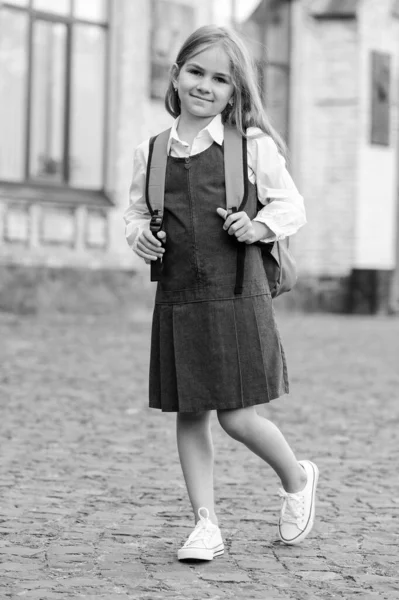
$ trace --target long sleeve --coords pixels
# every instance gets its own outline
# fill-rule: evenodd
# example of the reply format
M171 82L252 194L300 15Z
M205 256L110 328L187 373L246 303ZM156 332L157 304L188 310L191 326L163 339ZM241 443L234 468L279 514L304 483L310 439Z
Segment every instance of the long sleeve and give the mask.
M285 160L279 152L273 139L265 134L248 139L248 163L254 173L259 201L265 205L258 213L254 220L264 223L275 234L261 241L268 242L283 239L296 233L306 222L306 217L303 198L297 189L290 175L287 170ZM255 136L260 130L254 130Z
M133 165L133 174L129 194L129 205L124 214L125 225L125 233L127 241L132 250L136 252L136 247L138 238L144 229L149 229L149 225L151 216L145 201L145 193L146 175L149 145L148 140L139 145L135 151Z

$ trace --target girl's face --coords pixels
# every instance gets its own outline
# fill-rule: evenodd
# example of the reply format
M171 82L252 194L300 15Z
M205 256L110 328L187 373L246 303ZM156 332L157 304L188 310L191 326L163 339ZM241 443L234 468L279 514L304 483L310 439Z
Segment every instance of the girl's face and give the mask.
M182 117L206 119L210 120L218 114L222 113L233 94L234 89L232 81L230 62L228 55L221 46L214 45L200 52L188 60L181 68L173 83L177 86L180 100Z

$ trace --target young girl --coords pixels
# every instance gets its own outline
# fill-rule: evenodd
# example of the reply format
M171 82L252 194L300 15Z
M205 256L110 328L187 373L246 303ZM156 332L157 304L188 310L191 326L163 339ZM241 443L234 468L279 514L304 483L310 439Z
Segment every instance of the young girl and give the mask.
M293 234L306 222L302 199L285 167L283 143L270 125L263 109L250 57L243 43L234 31L214 26L205 26L194 32L183 45L173 66L165 101L167 110L175 119L170 133L165 186L163 230L155 237L149 229L150 216L145 199L146 171L149 148L148 140L136 148L129 206L125 214L127 241L134 251L148 263L161 257L163 262L162 278L157 287L152 329L149 392L150 407L177 413L177 444L181 464L196 523L194 530L178 553L178 559L210 560L223 553L224 547L214 504L213 477L213 448L210 426L211 411L216 410L220 425L234 439L241 442L273 468L281 480L282 507L278 525L279 538L286 544L300 543L313 527L318 469L308 460L298 461L283 435L273 423L258 415L256 405L268 402L288 392L287 372L284 355L274 317L270 292L257 242L272 242ZM223 155L224 123L234 125L248 140L248 199L244 210L227 215ZM235 295L237 246L246 244L243 292Z

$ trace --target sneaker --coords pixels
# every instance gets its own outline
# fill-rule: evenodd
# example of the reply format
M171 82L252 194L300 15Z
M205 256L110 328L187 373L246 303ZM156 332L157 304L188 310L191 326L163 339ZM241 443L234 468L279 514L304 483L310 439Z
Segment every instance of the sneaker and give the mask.
M195 528L188 538L182 548L178 550L178 560L205 560L209 561L218 556L224 553L224 546L219 527L211 522L209 518L209 512L207 508L201 507L198 512L200 519L197 523Z
M307 475L307 483L302 491L295 493L288 493L282 489L279 490L279 494L283 499L278 528L280 540L286 544L291 545L297 544L304 540L311 530L313 526L315 514L315 496L319 473L316 465L310 461L304 460L298 462L304 469Z

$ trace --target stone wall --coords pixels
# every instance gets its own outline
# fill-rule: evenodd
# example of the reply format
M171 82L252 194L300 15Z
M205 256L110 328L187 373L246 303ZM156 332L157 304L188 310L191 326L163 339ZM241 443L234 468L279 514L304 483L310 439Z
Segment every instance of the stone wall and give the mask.
M393 16L391 0L367 0L352 3L351 11L344 15L334 14L332 18L315 17L312 11L317 1L294 2L293 17L291 131L292 171L299 188L305 197L309 224L294 237L292 246L297 257L302 278L311 287L316 279L320 294L341 296L341 305L355 311L360 304L367 313L391 308L397 302L398 292L392 283L393 272L398 262L397 224L398 220L398 177L399 165L398 142L399 42L399 20ZM388 146L372 144L370 137L371 128L372 50L389 54L391 62L390 110L390 142Z
M369 0L363 3L359 16L359 121L360 127L358 145L359 157L357 175L356 221L354 247L354 268L392 270L396 264L396 236L398 201L398 173L399 169L398 142L398 125L399 61L399 19L392 18L393 3L389 0ZM371 50L387 53L391 60L390 100L391 104L390 117L390 140L388 146L370 144L371 116Z
M294 3L292 62L291 142L292 171L298 186L305 197L308 219L308 225L293 238L293 246L301 270L308 275L338 276L347 274L352 266L355 216L357 157L357 140L359 135L358 112L358 71L357 24L355 20L317 20L312 17L305 3Z

